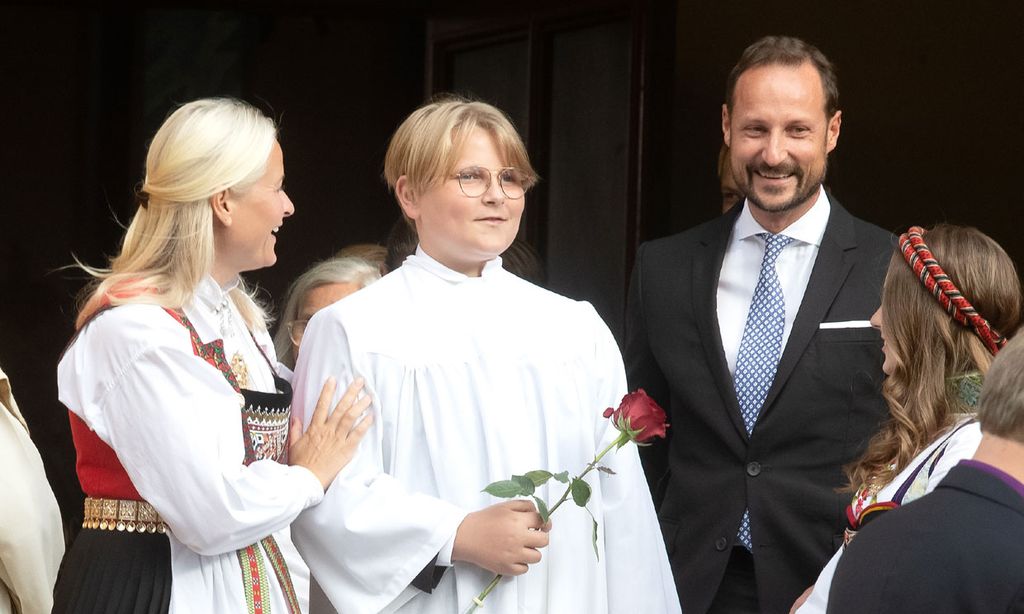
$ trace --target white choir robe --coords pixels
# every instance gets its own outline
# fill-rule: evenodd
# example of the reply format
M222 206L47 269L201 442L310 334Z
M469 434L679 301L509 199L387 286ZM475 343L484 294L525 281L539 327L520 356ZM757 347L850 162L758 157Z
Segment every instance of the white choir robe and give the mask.
M140 496L154 506L169 527L172 581L170 614L199 612L246 613L245 589L236 551L272 534L282 551L303 612L308 608L309 572L290 539L289 525L302 509L320 502L323 486L308 469L263 459L246 466L239 397L222 373L194 353L189 330L156 305L131 304L103 312L82 329L57 366L59 400L83 420L116 454ZM208 275L196 289L194 300L182 308L205 344L222 337L227 358L239 353L248 367L251 390L274 391L273 375L263 353L273 358L273 344L265 329L254 332L262 351L256 347L233 303L228 302L234 332L224 336L221 317L215 312L235 283L222 288ZM260 547L269 584L264 594L273 612L287 612L287 606L275 573ZM290 371L275 360L275 368L286 380Z
M452 271L419 250L394 273L316 314L307 327L297 364L295 409L307 425L326 377L339 380L334 403L352 378L363 376L376 418L353 461L338 475L321 504L304 512L292 527L295 542L331 602L342 614L379 612L462 613L494 574L463 561L453 564L430 595L409 586L412 580L452 539L465 514L503 501L481 491L488 483L537 469L578 474L618 433L601 412L618 405L626 389L622 359L611 333L589 303L573 301L528 283L501 268L500 259L489 262L477 279ZM615 476L595 471L586 477L594 492L588 506L598 523L598 560L592 547L592 517L569 501L554 513L549 546L525 575L504 578L485 601L486 613L659 613L680 611L663 541L635 445L629 444L603 459ZM536 493L553 505L565 487L553 479Z

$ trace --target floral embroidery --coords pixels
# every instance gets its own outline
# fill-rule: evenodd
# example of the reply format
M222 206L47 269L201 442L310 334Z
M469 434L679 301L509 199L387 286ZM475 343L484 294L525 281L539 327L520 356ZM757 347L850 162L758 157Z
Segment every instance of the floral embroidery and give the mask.
M262 412L257 408L248 408L244 417L248 443L246 458L251 456L252 461L269 459L284 462L287 449L288 427L288 414Z
M286 562L274 538L270 536L261 541L264 550L278 579L284 594L285 600L288 605L290 613L295 614L300 614L301 610L299 604L297 595L293 586L290 581L290 576ZM281 581L282 578L289 578L287 583Z
M247 604L247 610L249 614L261 614L270 612L270 605L264 601L264 588L267 584L267 577L262 557L253 545L236 551L242 571L243 583Z

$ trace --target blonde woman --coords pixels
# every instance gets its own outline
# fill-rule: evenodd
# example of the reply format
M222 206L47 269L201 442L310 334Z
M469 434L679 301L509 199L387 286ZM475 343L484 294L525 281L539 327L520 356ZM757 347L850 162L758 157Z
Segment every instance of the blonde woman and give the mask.
M892 416L870 441L863 457L845 469L853 499L847 511L851 525L845 537L853 539L856 531L888 509L903 505L931 492L955 464L974 455L982 436L974 416L982 381L996 353L1021 324L1021 288L1013 262L997 243L974 228L941 224L926 232L916 226L900 237L900 245L891 259L884 285L881 308L872 316L872 324L881 329L886 379L882 388ZM826 611L832 577L843 551L841 547L822 571L817 580L793 606L801 614Z
M310 431L289 428L291 392L288 370L275 360L262 309L248 291L239 274L275 264L277 234L295 208L283 189L284 165L275 124L252 106L230 99L202 99L181 106L164 121L149 147L138 209L124 237L122 249L106 269L89 269L96 281L86 289L75 336L58 366L59 399L69 408L80 482L86 495L84 527L64 560L55 595L55 612L252 612L259 609L295 613L305 610L308 597L308 570L291 543L287 527L302 510L320 501L327 486L352 455L370 420L355 421L370 400L355 401L359 385L350 387L329 419L325 400L318 404ZM324 386L324 399L334 392L333 382Z

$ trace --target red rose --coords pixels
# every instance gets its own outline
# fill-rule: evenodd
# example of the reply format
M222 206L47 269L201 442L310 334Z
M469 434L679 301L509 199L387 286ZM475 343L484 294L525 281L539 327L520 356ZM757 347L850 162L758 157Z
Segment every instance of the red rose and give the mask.
M626 394L617 409L607 408L603 414L604 418L610 418L617 429L629 435L630 439L638 443L646 442L656 437L664 438L668 426L666 412L641 388L634 392Z

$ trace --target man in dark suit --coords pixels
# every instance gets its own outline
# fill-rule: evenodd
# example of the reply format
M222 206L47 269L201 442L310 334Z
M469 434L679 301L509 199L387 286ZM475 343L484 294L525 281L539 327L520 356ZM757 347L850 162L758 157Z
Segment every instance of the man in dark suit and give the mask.
M835 77L831 64L820 51L798 39L771 36L750 45L729 77L722 124L734 176L747 199L721 217L675 236L646 243L638 251L628 306L625 358L631 388L643 387L670 413L670 439L646 450L645 459L684 612L786 612L841 543L845 500L834 491L843 484L841 466L857 457L887 411L881 395L881 337L867 322L876 309L892 246L890 234L852 216L822 188L829 153L837 144L841 121Z
M983 438L974 457L955 466L931 494L894 511L889 511L858 532L841 559L832 582L828 613L873 613L986 614L998 612L1024 612L1024 445L1024 340L1016 339L1000 351L986 377L978 412Z

